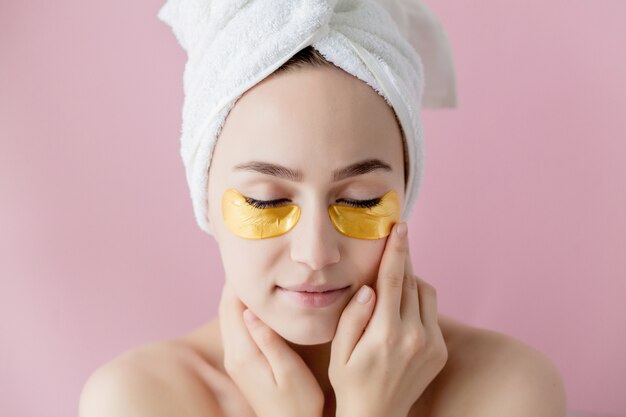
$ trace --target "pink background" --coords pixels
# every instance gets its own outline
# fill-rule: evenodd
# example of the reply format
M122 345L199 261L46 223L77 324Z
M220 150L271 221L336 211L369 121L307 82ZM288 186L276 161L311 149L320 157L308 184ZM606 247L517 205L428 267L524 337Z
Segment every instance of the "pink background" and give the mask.
M196 227L178 149L184 56L169 29L155 18L162 1L0 1L0 338L0 416L75 416L81 387L93 369L124 351L150 341L176 337L214 317L223 277L216 244ZM626 416L626 180L626 4L623 0L483 1L432 0L426 3L439 15L450 36L457 64L460 108L454 110L424 111L427 153L425 182L409 228L416 272L438 287L440 311L469 323L508 333L545 352L561 369L567 387L570 410Z

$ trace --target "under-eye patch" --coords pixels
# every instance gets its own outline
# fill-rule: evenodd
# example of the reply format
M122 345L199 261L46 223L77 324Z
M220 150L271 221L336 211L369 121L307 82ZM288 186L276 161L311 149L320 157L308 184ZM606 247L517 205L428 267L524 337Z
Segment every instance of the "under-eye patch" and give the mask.
M328 210L332 222L335 228L341 233L347 236L359 239L369 239L367 240L379 239L388 236L394 223L398 222L400 218L400 200L398 194L392 190L385 194L381 199L379 203L371 207L356 207L340 205L331 205Z
M275 237L286 233L294 227L300 216L300 208L295 205L265 208L259 208L255 207L248 202L244 196L234 189L229 189L223 194L222 205L222 212L226 225L231 232L241 237L249 239L261 239Z
M292 205L264 208L258 208L249 203L245 196L234 189L227 189L223 196L222 203L222 212L226 225L230 231L241 237L249 239L261 239L279 236L291 230L299 220L301 211L298 206ZM400 217L400 202L398 194L394 191L390 191L382 197L378 203L370 207L355 207L335 204L328 207L328 211L332 224L341 233L352 238L372 240L388 236L394 223L398 222Z

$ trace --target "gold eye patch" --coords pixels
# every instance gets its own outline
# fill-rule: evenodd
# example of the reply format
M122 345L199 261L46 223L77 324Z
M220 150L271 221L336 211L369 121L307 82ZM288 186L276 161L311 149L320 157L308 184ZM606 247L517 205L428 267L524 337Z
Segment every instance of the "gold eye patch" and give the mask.
M222 202L222 212L226 225L230 231L241 237L249 239L261 239L279 236L291 230L299 220L301 211L298 206L292 205L264 208L257 208L250 204L243 195L234 189L228 189L224 194ZM398 222L400 218L400 202L396 191L390 191L382 197L379 203L372 207L357 207L338 205L331 205L328 210L331 221L334 226L340 233L353 238L373 240L388 236L394 223Z
M390 191L382 197L380 202L375 206L366 208L338 205L331 205L328 210L332 223L339 232L347 236L359 239L366 239L370 240L383 238L389 235L392 227L400 218L400 202L399 197L395 191Z
M230 231L241 237L249 239L261 239L279 236L287 232L293 228L297 222L300 216L300 208L294 205L266 208L258 208L253 206L247 202L245 197L234 189L229 189L223 194L222 205L222 211L225 222Z

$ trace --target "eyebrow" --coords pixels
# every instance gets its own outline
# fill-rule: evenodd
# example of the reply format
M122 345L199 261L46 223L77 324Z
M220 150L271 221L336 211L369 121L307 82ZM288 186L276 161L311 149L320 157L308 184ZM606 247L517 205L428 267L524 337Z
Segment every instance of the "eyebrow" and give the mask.
M240 170L258 172L263 174L270 175L296 182L301 182L303 178L303 173L299 170L294 170L287 167L271 163L259 161L252 161L236 165L233 170ZM335 182L351 177L371 172L375 170L380 169L387 171L392 171L391 166L385 162L379 159L369 159L354 163L342 168L337 169L333 171L333 182Z

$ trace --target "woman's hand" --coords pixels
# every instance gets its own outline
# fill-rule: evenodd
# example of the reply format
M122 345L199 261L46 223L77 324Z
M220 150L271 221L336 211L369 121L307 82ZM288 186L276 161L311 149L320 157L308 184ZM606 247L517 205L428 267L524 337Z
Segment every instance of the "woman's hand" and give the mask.
M434 287L413 275L410 261L406 225L396 224L387 239L379 270L375 293L368 287L370 298L364 303L357 302L358 292L348 304L342 313L331 347L329 378L335 392L337 407L336 417L367 416L378 417L383 416L406 417L413 404L444 366L447 360L448 353L438 322L436 295ZM397 234L397 229L404 229L404 236Z
M257 417L321 417L324 404L324 396L315 378L300 356L287 345L286 341L246 308L226 282L223 290L219 308L219 320L224 349L224 368L249 402Z

